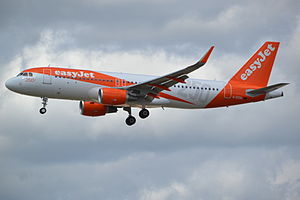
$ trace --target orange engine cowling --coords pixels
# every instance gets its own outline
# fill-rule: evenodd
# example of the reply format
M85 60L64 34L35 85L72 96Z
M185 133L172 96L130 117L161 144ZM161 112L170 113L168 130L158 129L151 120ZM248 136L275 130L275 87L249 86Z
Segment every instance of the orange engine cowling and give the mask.
M117 112L117 108L93 102L87 101L89 102L86 102L80 101L80 105L79 105L81 112L82 115L89 116L102 116L106 114L106 113L110 113Z
M110 105L119 105L124 104L127 102L128 98L127 90L118 89L114 88L103 88L99 90L99 101L101 104Z

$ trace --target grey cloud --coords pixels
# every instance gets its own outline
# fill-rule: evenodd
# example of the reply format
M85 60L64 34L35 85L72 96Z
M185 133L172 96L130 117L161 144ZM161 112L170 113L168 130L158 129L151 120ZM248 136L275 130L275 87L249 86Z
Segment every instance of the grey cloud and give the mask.
M46 28L48 29L66 31L73 36L75 41L73 45L83 48L92 48L97 49L103 45L117 45L124 50L148 47L162 48L182 54L186 53L191 54L197 48L214 44L227 51L245 51L240 48L251 45L259 40L271 39L280 40L284 39L293 28L296 22L297 8L300 2L291 0L282 2L266 1L264 3L255 1L242 3L233 1L219 2L212 1L206 2L204 7L202 2L196 1L184 2L176 1L156 2L152 3L147 1L116 1L100 3L96 1L51 1L47 2L35 1L2 1L2 24L2 28L6 30L11 34L3 33L2 41L9 47L9 52L18 52L17 48L37 41L40 32ZM186 48L177 48L185 45ZM271 7L263 5L273 5Z
M143 153L137 153L115 161L102 163L94 162L72 163L72 162L44 165L27 165L14 161L9 163L22 164L24 168L12 168L8 166L3 167L2 176L6 182L7 190L0 193L15 200L25 196L31 199L66 199L70 198L75 199L89 198L94 199L121 199L208 199L230 198L237 199L251 199L254 195L258 199L284 199L296 194L299 187L295 181L289 186L284 182L294 180L285 171L290 168L298 166L300 162L295 162L288 151L283 149L269 150L262 148L239 148L240 152L235 149L228 148L212 149L201 148L194 150L175 151L167 154ZM177 184L185 189L182 193L167 189ZM163 194L162 190L167 190L167 194ZM300 176L296 171L295 178ZM15 190L22 192L15 194ZM11 173L15 174L12 180Z

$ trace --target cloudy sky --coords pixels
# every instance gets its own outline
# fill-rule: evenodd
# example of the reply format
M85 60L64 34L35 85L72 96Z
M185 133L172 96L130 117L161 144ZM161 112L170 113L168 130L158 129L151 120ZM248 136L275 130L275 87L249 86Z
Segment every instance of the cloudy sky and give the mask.
M51 1L29 0L1 0L0 5L0 194L0 199L21 200L116 199L163 200L184 199L264 199L293 200L300 199L300 78L300 0L277 1L273 0L216 1L142 0L55 0ZM263 102L226 108L202 110L152 109L150 117L145 120L138 119L137 124L128 128L124 122L127 114L123 111L103 117L89 118L80 115L77 101L50 100L47 114L42 116L38 113L41 103L39 98L24 96L8 91L4 85L5 81L27 67L53 65L58 66L111 71L160 75L177 70L195 62L212 45L216 46L208 64L190 75L195 78L224 80L230 78L236 71L266 39L281 42L270 83L287 82L292 83L284 88L285 97ZM139 110L133 110L136 116Z

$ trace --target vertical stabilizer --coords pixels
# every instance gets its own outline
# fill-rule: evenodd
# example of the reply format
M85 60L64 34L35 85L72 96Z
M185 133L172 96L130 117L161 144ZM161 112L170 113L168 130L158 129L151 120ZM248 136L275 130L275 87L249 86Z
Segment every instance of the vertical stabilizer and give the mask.
M270 42L265 42L260 48L243 66L232 78L229 82L238 82L244 84L253 85L261 87L263 87L267 86L273 65L279 46L279 42L272 42L268 41Z

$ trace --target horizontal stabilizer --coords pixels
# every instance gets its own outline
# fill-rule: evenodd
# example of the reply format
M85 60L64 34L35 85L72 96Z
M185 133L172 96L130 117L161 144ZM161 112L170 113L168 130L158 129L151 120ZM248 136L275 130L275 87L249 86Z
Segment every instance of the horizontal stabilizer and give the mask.
M251 96L254 96L268 93L278 89L289 84L290 83L279 83L277 84L276 84L262 88L258 89L251 90L247 91L247 94Z

